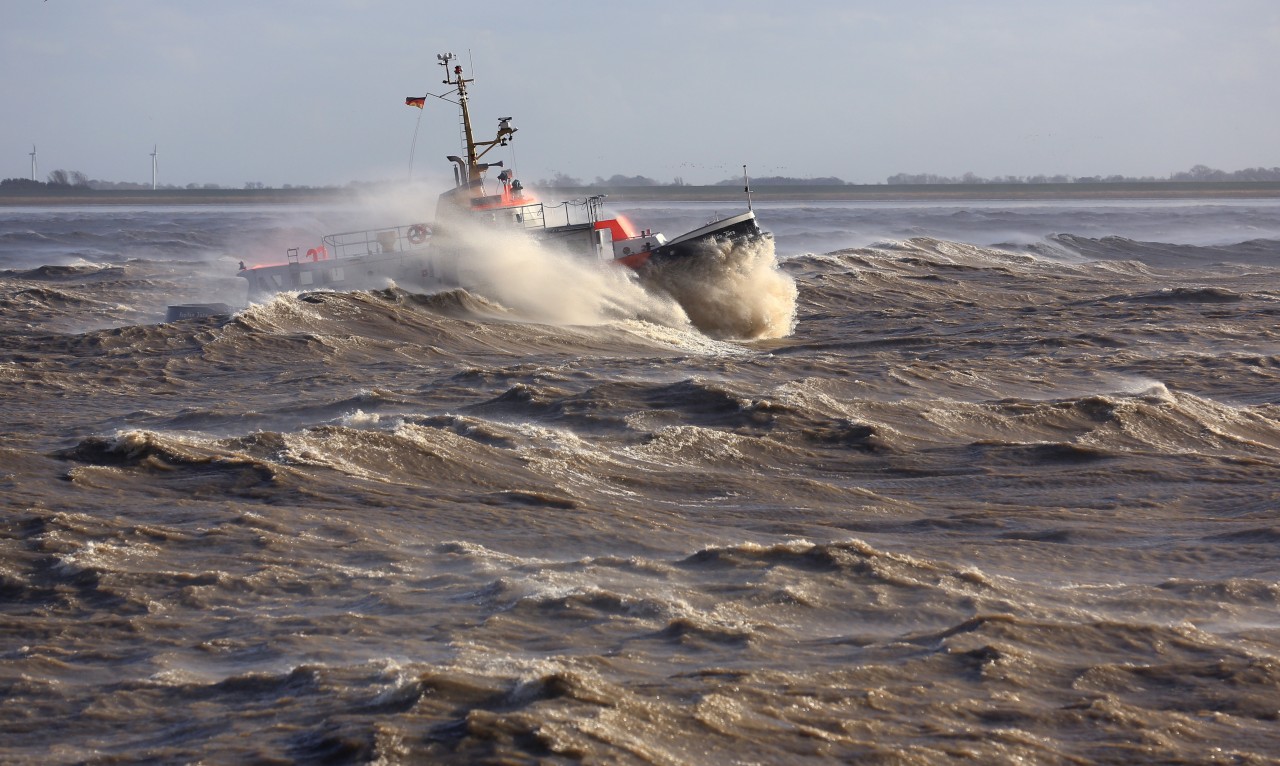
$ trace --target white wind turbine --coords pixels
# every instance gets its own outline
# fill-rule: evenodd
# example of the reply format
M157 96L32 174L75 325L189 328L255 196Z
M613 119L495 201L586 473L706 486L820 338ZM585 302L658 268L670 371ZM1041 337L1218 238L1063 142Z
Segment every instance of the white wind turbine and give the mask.
M36 180L37 163L36 162L36 147L33 143L33 148L30 154L31 162L31 180L34 181Z
M153 151L150 155L152 160L152 191L156 190L157 186L157 160L158 146L153 144Z

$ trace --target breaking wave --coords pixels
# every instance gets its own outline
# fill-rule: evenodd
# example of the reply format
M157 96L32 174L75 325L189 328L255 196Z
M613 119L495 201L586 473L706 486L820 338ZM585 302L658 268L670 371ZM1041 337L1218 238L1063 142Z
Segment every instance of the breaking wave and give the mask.
M699 256L646 266L643 275L644 281L675 298L698 329L712 337L751 340L782 338L792 333L795 327L798 293L795 279L778 267L773 239L768 237L747 243L720 242L705 246Z
M101 269L27 235L0 241L9 269L0 274L0 595L0 655L6 664L4 762L651 763L993 763L1270 762L1280 750L1276 487L1280 485L1280 300L1274 204L1164 207L1036 205L779 207L762 220L789 233L779 243L835 240L833 252L776 256L771 249L729 248L650 280L499 239L474 241L470 285L431 294L406 284L373 291L284 293L229 316L162 322L164 300L206 300L191 271L235 288L235 267L196 256L228 248L233 230L297 222L277 211L82 211L36 228L94 229L112 265ZM32 230L25 214L0 217L0 229ZM50 738L51 720L76 722Z

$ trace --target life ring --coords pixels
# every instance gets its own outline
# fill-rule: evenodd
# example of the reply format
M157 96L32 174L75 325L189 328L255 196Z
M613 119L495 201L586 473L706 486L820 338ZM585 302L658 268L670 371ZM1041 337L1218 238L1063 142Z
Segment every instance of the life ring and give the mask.
M312 248L308 250L306 255L314 262L323 259L327 259L327 251L325 247L321 246L320 248Z
M424 242L426 238L432 234L431 228L424 224L417 224L408 228L407 237L411 243L416 245Z

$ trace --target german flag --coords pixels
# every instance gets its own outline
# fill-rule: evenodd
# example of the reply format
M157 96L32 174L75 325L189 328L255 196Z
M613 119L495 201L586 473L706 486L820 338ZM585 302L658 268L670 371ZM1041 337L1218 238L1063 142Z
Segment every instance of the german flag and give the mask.
M420 109L424 108L425 97L408 97L404 100L406 105L416 107Z

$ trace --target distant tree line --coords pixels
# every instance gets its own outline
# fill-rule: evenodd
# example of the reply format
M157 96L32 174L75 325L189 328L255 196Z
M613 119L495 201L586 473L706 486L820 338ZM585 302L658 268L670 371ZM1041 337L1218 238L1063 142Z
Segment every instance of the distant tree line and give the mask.
M1227 172L1215 169L1202 165L1196 165L1190 170L1185 172L1172 174L1169 180L1176 181L1240 181L1251 182L1280 181L1280 167L1266 168L1262 167L1245 169L1231 172Z
M891 185L936 185L1113 183L1206 182L1280 182L1280 167L1261 167L1232 171L1224 171L1197 164L1188 171L1171 173L1168 177L1094 176L1043 175L982 177L970 172L957 177L925 173L916 174L900 173L888 177L885 183ZM58 169L51 172L45 182L16 178L0 179L0 190L16 192L59 192L75 190L150 190L150 183L118 182L89 179L83 172ZM598 176L590 183L557 171L551 178L537 181L537 185L546 188L686 186L681 177L665 183L643 175L627 176L616 174L606 179ZM752 186L832 186L855 185L836 177L801 178L778 176L751 178ZM157 185L160 190L216 190L231 188L209 183L204 184L190 183L184 186L169 184ZM744 183L740 177L718 181L715 186L736 186ZM245 182L243 189L258 190L271 188L261 182ZM282 189L335 188L285 184ZM349 186L355 188L379 184L371 182L352 182Z
M850 185L841 179L834 177L800 178L777 176L756 177L750 178L750 184L754 186L776 185L783 186L817 186ZM741 176L716 182L715 186L741 186L745 182Z
M76 190L151 190L151 183L119 182L90 179L81 171L69 171L58 169L48 174L47 181L42 182L24 178L11 178L0 180L0 190L35 192L62 192ZM213 183L189 183L184 186L169 184L157 184L156 189L169 191L178 190L219 190L227 188ZM245 182L242 188L250 190L258 190L270 188L262 182ZM286 184L280 188L308 190L316 187ZM353 186L359 185L354 181Z
M586 182L579 178L556 172L551 178L538 180L535 185L546 188L575 188L591 186L614 187L622 187L684 185L683 179L677 177L674 181L668 184L642 175L630 176L616 174L607 179L598 176L591 182Z
M942 184L969 185L992 184L1035 184L1173 182L1280 182L1280 167L1267 168L1261 167L1228 172L1197 164L1188 171L1171 173L1168 177L1096 176L1043 175L982 177L970 172L957 177L926 173L913 174L901 173L888 177L884 183L891 185L925 185ZM630 176L616 175L606 179L598 176L590 184L578 178L557 172L551 178L538 181L538 186L555 188L596 186L605 187L650 186L685 186L683 179L677 178L669 184L644 176ZM836 177L803 178L779 176L750 178L752 186L831 186L856 185ZM715 182L714 186L737 186L743 184L743 178L737 177Z
M1211 168L1204 165L1197 165L1186 171L1173 173L1163 178L1149 176L1135 177L1118 175L1102 176L1080 176L1054 175L1014 176L1010 175L987 178L968 173L958 177L949 177L930 174L912 174L900 173L889 177L886 182L891 185L954 184L1048 184L1093 183L1178 182L1257 182L1280 181L1280 167L1267 168L1259 167L1229 172Z
M666 183L643 175L627 176L616 174L606 179L598 175L592 182L586 182L579 178L557 172L551 178L539 180L536 185L547 188L609 187L613 188L647 186L686 186L682 177L676 177L673 181ZM807 185L846 185L845 181L835 177L819 178L764 177L751 179L751 184L800 186ZM734 186L743 184L742 177L716 182L715 186Z
M21 178L11 178L0 180L0 188L17 191L37 191L54 192L76 190L148 190L152 188L150 183L118 182L90 179L83 172L58 169L50 172L44 182ZM221 189L217 184L191 184L180 186L171 184L157 185L157 189L169 190L186 189Z

